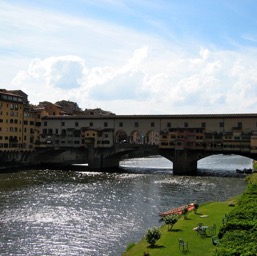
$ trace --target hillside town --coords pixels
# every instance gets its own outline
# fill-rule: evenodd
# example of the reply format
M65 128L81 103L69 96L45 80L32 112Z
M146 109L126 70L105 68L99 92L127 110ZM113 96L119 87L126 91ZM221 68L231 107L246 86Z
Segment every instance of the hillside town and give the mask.
M33 150L36 145L39 145L40 141L40 129L42 122L42 118L48 116L107 116L114 115L116 114L98 108L94 109L86 109L82 110L75 102L64 100L53 103L46 101L41 102L37 105L30 104L27 94L21 90L12 90L0 89L0 151L7 151L20 149L27 150Z

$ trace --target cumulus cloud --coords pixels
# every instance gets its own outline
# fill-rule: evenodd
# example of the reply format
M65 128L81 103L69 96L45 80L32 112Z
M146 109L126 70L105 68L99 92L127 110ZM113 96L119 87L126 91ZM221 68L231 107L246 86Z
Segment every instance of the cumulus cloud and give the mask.
M82 108L93 107L102 107L118 114L140 113L157 113L161 114L178 113L202 113L245 112L254 112L257 101L257 64L254 55L245 57L243 53L220 52L202 48L192 56L177 55L176 57L163 59L161 54L153 57L152 52L157 50L146 47L142 47L131 53L131 58L125 59L123 65L88 67L85 60L77 56L62 56L43 59L34 59L26 70L20 71L14 79L14 84L28 92L31 99L41 101L46 99L45 95L35 96L42 87L51 92L47 97L54 101L65 99L76 101ZM168 57L175 53L167 53ZM157 63L163 65L153 65ZM123 108L125 103L127 107Z
M94 99L99 100L105 100L107 101L123 99L131 99L138 100L143 99L147 97L147 91L145 91L143 86L145 74L144 75L143 69L144 61L147 57L147 47L143 47L135 50L132 56L123 66L112 68L112 71L108 70L103 76L102 82L99 83L95 83L95 85L90 92L89 96Z
M84 60L79 57L75 56L68 55L66 56L50 57L45 59L41 59L37 58L32 60L27 70L20 70L13 80L13 84L14 84L16 88L21 88L27 92L34 103L45 100L56 101L64 98L67 92L71 92L75 89L79 89L80 88L84 78L88 71L87 70Z
M57 57L52 57L42 60L38 58L34 59L30 64L27 70L20 71L14 79L14 83L18 84L24 82L24 80L35 80L39 79L44 82L46 86L51 87L62 87L67 89L79 86L80 82L82 78L83 74L87 72L85 65L84 60L76 56L61 56Z

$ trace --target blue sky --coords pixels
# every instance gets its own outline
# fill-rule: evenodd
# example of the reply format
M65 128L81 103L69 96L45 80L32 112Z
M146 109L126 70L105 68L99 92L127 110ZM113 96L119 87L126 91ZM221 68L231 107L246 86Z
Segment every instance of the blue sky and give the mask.
M77 102L82 109L99 107L117 114L170 114L193 113L256 113L257 94L257 0L164 0L155 1L140 0L121 1L115 0L15 0L0 0L0 48L1 88L12 89L21 89L28 94L31 103L36 104L45 100L53 102L64 99Z

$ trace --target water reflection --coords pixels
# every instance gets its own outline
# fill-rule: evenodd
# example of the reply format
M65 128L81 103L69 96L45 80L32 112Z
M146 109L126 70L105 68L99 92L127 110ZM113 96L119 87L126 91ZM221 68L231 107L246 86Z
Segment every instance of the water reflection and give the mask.
M236 174L236 169L240 169L247 168L247 169L252 168L252 159L245 157L237 155L222 155L218 154L220 155L215 155L207 157L198 161L198 166L197 175L204 175L227 176L243 176L237 173ZM127 159L120 162L120 167L128 172L135 172L139 173L143 171L147 173L172 173L173 163L167 159L163 157L159 156L151 156L153 157Z
M250 159L241 159L236 158L228 165L219 158L208 159L198 164L202 172L214 172L223 174L214 176L173 176L169 161L159 157L155 157L148 159L133 159L124 161L123 167L127 173L76 172L56 170L34 170L8 174L0 174L0 255L74 255L105 256L121 255L128 243L140 240L148 227L160 225L158 213L198 199L200 203L208 201L221 200L236 195L244 190L245 184L243 176L239 177L233 176L236 168L245 168L251 163ZM225 173L232 174L228 177L222 177ZM222 165L217 168L217 162Z

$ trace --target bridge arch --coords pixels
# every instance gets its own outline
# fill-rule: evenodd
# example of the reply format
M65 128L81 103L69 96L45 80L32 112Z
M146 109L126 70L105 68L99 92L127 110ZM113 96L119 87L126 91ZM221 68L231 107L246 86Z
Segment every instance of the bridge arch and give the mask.
M124 143L128 142L129 138L128 134L123 130L122 129L118 130L115 134L115 143Z
M130 133L130 137L129 142L133 144L144 144L144 140L145 136L144 133L138 130L134 130Z

